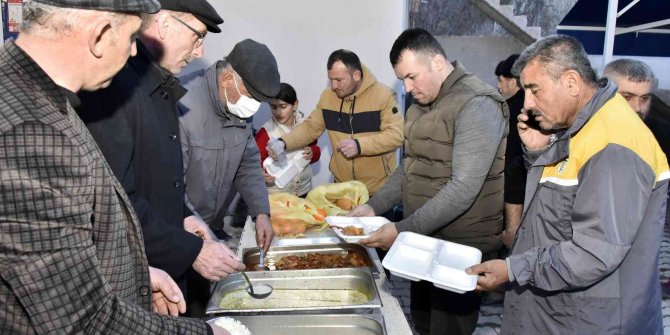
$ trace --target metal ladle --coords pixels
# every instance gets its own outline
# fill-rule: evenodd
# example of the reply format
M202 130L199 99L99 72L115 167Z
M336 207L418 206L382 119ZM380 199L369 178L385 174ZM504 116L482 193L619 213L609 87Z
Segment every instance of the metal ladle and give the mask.
M251 282L245 271L240 271L243 276L247 282L248 286L246 290L249 295L256 299L263 299L269 296L273 291L273 287L269 285L256 283L255 288Z
M264 250L261 245L259 255L259 262L256 268L256 270L262 271L269 270L269 269L266 265L265 267L264 258L264 254L265 254Z

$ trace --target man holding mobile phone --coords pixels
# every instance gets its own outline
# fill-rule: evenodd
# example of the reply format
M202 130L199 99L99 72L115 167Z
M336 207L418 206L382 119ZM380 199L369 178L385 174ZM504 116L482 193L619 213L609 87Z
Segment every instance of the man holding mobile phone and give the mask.
M572 36L554 35L543 38L526 48L514 65L513 72L519 73L526 94L524 106L529 112L518 115L518 131L525 149L525 159L529 166L528 183L522 221L509 257L504 260L492 260L466 269L466 273L479 275L478 290L491 290L508 282L501 334L597 334L610 333L633 334L662 334L661 295L659 281L658 256L665 218L666 196L670 174L666 158L652 134L609 80L598 81L582 45ZM530 127L528 121L533 119L539 123L539 129Z

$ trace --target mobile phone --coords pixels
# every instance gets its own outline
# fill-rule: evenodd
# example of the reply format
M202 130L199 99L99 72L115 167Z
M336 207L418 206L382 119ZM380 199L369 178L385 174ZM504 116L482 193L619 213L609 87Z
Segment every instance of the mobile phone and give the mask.
M542 130L538 121L536 120L534 114L533 116L532 110L526 109L522 109L521 112L528 116L528 120L524 122L529 126L527 127L537 130Z

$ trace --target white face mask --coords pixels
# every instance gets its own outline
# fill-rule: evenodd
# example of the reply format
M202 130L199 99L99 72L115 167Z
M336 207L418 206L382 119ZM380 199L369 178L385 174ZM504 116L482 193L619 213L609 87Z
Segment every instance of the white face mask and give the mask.
M259 110L261 103L258 101L247 96L241 94L237 86L235 75L233 77L235 83L235 87L240 97L236 103L231 103L227 96L227 89L224 89L224 95L226 99L227 103L228 110L233 114L243 119L249 118L255 114Z

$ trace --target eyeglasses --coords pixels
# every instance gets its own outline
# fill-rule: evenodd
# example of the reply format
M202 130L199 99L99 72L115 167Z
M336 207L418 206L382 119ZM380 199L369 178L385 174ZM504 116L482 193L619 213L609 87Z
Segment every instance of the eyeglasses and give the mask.
M201 46L206 35L206 33L203 33L197 30L188 24L181 20L175 16L172 16L173 18L182 24L194 33L197 37L196 42L195 40L194 48L198 48Z

